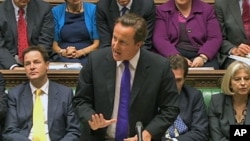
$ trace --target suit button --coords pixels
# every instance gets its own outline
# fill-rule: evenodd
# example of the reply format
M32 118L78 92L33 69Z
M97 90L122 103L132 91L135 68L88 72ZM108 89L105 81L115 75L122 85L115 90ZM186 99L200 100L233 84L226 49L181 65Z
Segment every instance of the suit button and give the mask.
M189 33L193 32L192 31L191 28L188 28L187 31Z

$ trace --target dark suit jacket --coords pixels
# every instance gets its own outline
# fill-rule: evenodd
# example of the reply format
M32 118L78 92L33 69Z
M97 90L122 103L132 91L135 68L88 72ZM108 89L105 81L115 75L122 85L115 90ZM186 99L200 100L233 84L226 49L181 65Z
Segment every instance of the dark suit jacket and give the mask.
M1 72L0 74L0 141L2 141L2 130L5 122L5 118L7 109L7 95L5 93L5 82L3 78Z
M2 73L0 73L0 93L4 93L5 91L5 83Z
M238 0L216 0L215 3L215 10L216 14L221 26L223 34L223 42L222 46L220 50L220 54L218 56L218 60L221 66L224 65L225 61L226 61L228 56L229 56L229 52L232 48L237 46L241 44L242 43L247 43L247 39L244 30L244 28L242 20L240 8Z
M138 62L132 87L129 108L129 136L131 137L136 135L135 126L137 121L141 121L146 130L150 132L154 140L158 141L166 130L173 122L179 113L179 107L178 109L179 98L173 74L170 68L169 63L166 59L158 55L141 48L140 56ZM95 113L102 113L105 119L111 119L114 104L116 73L116 62L112 57L111 47L107 48L104 48L90 54L87 65L83 67L80 73L79 80L76 90L76 94L73 99L73 103L81 122L85 123L91 119L91 115ZM103 128L95 131L87 130L90 132L83 132L86 140L84 141L103 141L107 128ZM88 139L92 135L93 138Z
M97 4L96 12L97 26L100 38L100 48L107 47L111 46L111 42L113 31L115 21L120 15L119 7L118 6L116 0L99 0ZM155 16L155 8L154 1L152 0L133 0L133 2L131 6L130 13L135 13L141 16L146 20L148 29L148 35L145 41L145 43L144 48L149 49L153 48L152 47L152 34L154 26Z
M67 87L51 81L49 81L48 98L48 126L49 134L51 141L79 141L80 135L81 134L79 121L76 117L71 102L73 95L73 93L71 89ZM3 137L5 141L29 141L28 137L32 126L32 111L33 103L31 89L29 83L30 82L26 82L17 86L10 90L8 96L8 104L9 108L8 111L4 130Z
M51 6L47 3L43 2L43 0L30 0L30 1L27 6L27 13L26 15L28 32L28 39L29 45L39 45L44 46L47 50L51 58L52 56L52 45L54 33L54 26L53 17L51 11ZM0 4L0 61L0 68L9 69L13 64L17 64L13 56L17 54L18 49L17 42L18 44L17 33L17 24L13 6L12 1L13 0L7 0Z
M202 93L198 90L189 86L185 85L184 85L181 92L180 97L180 105L179 103L180 109L180 117L181 117L188 128L188 132L179 136L177 139L179 140L177 141L207 141L208 139L208 119L206 111L206 109Z
M233 109L232 100L232 96L226 95L222 93L218 94L212 95L210 104L209 109L209 114L208 112L209 118L209 126L211 141L229 141L230 133L230 125L232 125L236 124L235 121ZM246 118L245 120L245 124L248 125L250 124L250 99L248 99L247 112Z

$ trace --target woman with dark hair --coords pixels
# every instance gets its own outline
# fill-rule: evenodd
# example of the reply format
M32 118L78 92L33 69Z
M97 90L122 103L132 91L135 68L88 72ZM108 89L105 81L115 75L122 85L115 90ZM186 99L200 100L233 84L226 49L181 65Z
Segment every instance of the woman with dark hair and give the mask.
M88 54L98 48L99 44L99 36L97 32L96 23L96 19L95 15L96 7L94 4L83 2L80 0L66 0L66 2L62 4L55 6L52 10L54 18L55 26L55 35L53 45L53 50L60 55L57 61L62 62L78 62L82 64L85 64Z
M215 15L214 10L212 6L200 0L170 0L165 3L157 7L156 14L156 18L155 27L153 35L153 43L155 48L158 53L165 57L167 57L178 54L186 58L188 62L189 67L214 67L215 69L219 69L219 64L216 58L217 53L220 48L222 41L222 35L219 23Z

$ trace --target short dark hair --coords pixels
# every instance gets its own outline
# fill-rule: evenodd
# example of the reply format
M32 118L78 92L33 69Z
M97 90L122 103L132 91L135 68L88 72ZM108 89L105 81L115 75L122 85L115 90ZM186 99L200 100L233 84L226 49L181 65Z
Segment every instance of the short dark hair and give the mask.
M40 52L42 56L44 61L46 62L49 61L49 57L47 52L45 48L44 47L32 45L32 46L29 47L24 50L22 54L23 58L24 58L24 56L28 53L32 51L36 51Z
M115 25L118 23L120 23L124 26L129 27L133 27L135 30L135 34L134 39L136 43L141 41L143 42L145 40L148 33L146 21L140 16L133 13L129 13L127 14L126 14L120 17L116 20Z
M184 71L184 78L186 78L188 71L188 63L187 61L183 56L179 55L175 55L168 57L168 58L170 62L170 66L173 70L178 69L183 69Z

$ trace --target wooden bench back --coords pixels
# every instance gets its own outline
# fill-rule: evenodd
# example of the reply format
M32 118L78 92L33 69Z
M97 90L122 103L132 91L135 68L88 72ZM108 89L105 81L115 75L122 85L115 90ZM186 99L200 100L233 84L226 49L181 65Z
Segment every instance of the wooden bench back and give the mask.
M43 0L49 2L50 4L55 5L65 2L65 0ZM156 5L159 5L164 3L168 0L154 0ZM204 0L205 2L210 4L214 4L214 1L216 0ZM100 0L85 0L87 2L96 3ZM0 0L0 3L4 1L5 0Z

